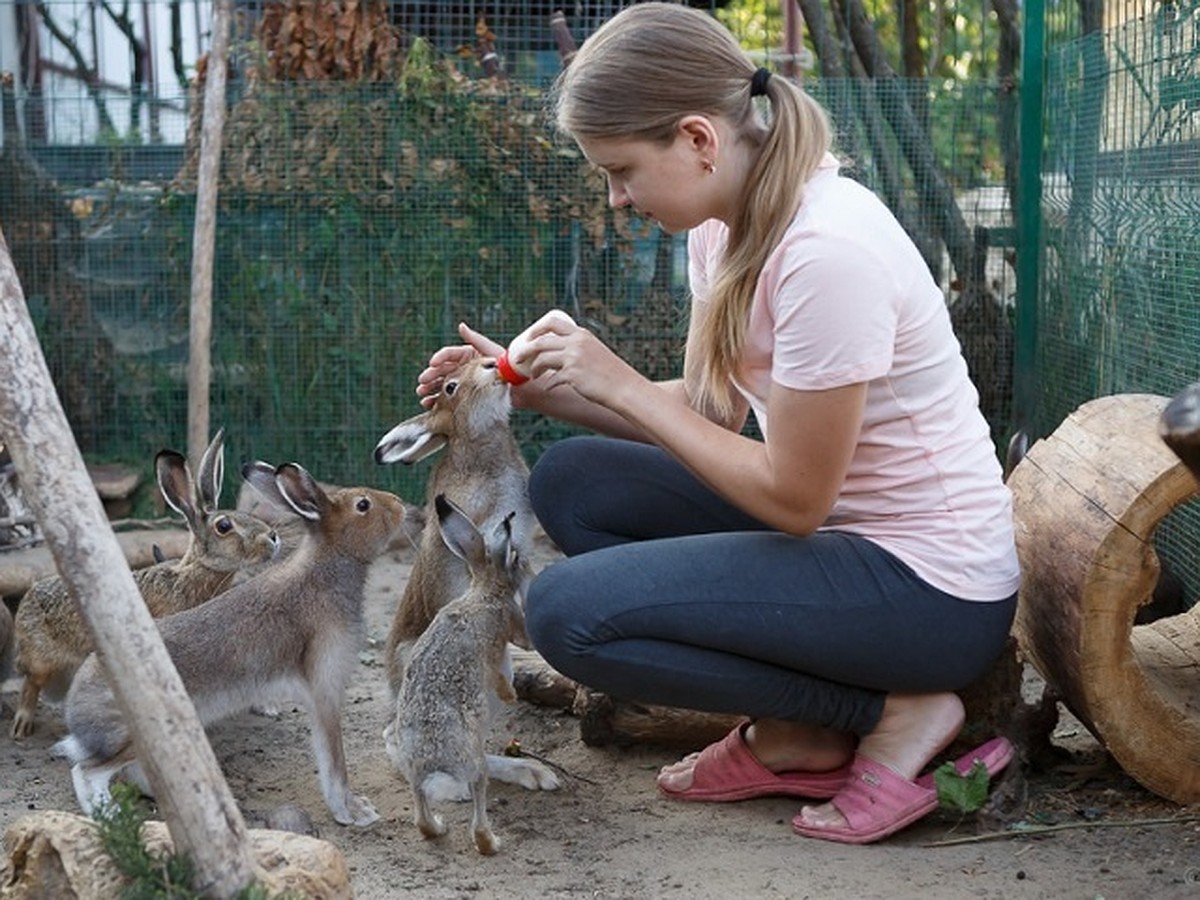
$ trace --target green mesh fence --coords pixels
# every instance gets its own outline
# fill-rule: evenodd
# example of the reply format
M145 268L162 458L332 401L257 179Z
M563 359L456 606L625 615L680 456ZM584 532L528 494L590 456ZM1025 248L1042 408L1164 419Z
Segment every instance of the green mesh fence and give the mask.
M394 423L420 411L412 387L431 350L453 339L460 319L504 340L551 306L564 306L649 376L670 377L678 371L687 300L685 240L662 234L626 211L608 210L603 182L574 152L549 140L542 90L561 64L542 6L515 4L392 4L391 10L428 34L394 77L375 81L273 81L254 77L253 6L240 7L241 40L230 86L220 188L214 281L212 425L225 427L230 459L298 460L325 481L371 483L420 497L426 468L376 467L370 455L376 441ZM62 82L19 105L25 124L20 142L7 124L0 166L0 218L47 356L80 446L92 461L122 461L148 472L154 452L164 445L184 449L187 415L188 312L198 125L195 94L162 90L151 100L113 90L104 95L104 113L120 137L100 137L96 95ZM954 310L968 310L956 320L998 441L1009 427L1008 313L1016 293L1011 258L1015 243L1004 173L998 75L875 82L808 73L805 85L830 108L850 173L883 196L918 242ZM484 77L472 46L479 14L486 13L510 79L501 86ZM754 20L746 46L779 71L780 9ZM531 459L568 428L519 412L513 424ZM963 249L1000 320L975 317L963 300ZM952 194L953 210L930 201L931 185L916 163L928 157ZM618 5L592 4L572 23L576 41ZM82 6L62 0L47 7L65 16ZM951 231L967 236L953 253L947 247Z
M1048 433L1079 405L1097 396L1142 391L1170 396L1200 376L1200 173L1200 3L1113 3L1087 27L1061 10L1048 11L1041 220L1042 266L1036 301L1036 406L1029 422L1034 436ZM1161 557L1187 584L1188 603L1194 603L1199 585L1193 560L1200 559L1200 512L1189 502L1161 524L1155 541ZM1035 153L1038 144L1027 141L1025 147Z

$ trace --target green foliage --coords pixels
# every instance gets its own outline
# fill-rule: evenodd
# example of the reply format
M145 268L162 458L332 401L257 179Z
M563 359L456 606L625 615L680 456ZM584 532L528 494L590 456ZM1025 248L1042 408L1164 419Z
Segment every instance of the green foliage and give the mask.
M154 855L148 850L142 840L142 827L147 817L147 809L137 789L127 784L114 784L110 802L103 802L92 814L97 823L102 845L120 871L130 881L121 893L124 900L150 900L154 898L169 898L181 900L200 896L190 888L194 873L190 860L179 854Z
M195 868L186 856L174 853L157 855L150 852L142 840L142 828L148 816L148 809L138 790L130 784L117 783L112 786L110 801L101 803L93 813L103 847L127 881L121 893L122 900L201 900L204 895L191 888ZM248 886L238 894L239 900L268 900L272 895L261 885L256 883ZM277 900L301 900L289 894L276 895Z
M982 762L977 760L970 772L965 775L959 773L954 763L949 761L943 764L934 771L934 779L939 801L943 806L961 813L970 813L979 810L987 800L990 778L986 767Z

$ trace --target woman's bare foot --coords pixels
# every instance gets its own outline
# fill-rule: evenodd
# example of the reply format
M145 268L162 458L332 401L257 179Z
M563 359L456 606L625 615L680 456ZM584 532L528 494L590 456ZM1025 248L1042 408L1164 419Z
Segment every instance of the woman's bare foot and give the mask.
M889 695L885 702L882 716L875 730L859 741L858 754L886 766L908 780L914 780L930 760L951 743L961 730L965 715L960 697L952 693L917 695ZM817 827L844 827L848 824L837 808L830 802L816 806L804 806L800 814L805 823Z
M855 742L853 735L820 726L772 719L758 719L745 730L746 745L757 760L768 770L776 773L798 771L819 773L835 770L848 762L853 755ZM685 791L692 786L694 764L699 756L697 752L662 768L657 777L657 783L666 790L673 793Z

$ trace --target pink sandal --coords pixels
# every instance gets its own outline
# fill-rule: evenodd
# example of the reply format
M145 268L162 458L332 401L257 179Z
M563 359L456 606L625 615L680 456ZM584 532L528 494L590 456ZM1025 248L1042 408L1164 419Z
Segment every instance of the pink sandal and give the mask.
M793 830L804 836L843 843L860 844L875 842L891 835L933 812L938 807L938 797L932 772L912 781L906 780L889 767L857 754L850 767L850 775L843 789L832 798L831 803L846 818L847 826L825 827L810 824L799 814L793 820ZM959 774L967 775L978 761L984 764L990 777L996 775L1006 767L1013 757L1013 746L1006 738L995 738L954 761Z
M714 802L728 802L768 796L791 796L826 800L836 795L845 785L851 770L849 765L826 772L812 772L796 771L773 773L756 759L746 743L745 732L750 723L745 721L719 741L701 751L694 766L692 785L685 790L675 791L659 785L660 791L666 796L683 800Z

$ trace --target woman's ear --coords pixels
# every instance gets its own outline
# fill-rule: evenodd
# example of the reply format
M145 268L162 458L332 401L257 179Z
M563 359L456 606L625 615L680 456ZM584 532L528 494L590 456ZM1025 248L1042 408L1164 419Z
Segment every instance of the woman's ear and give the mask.
M712 120L705 116L699 115L688 115L681 119L678 126L681 136L689 142L693 150L705 157L715 161L718 155L719 147L719 137Z

